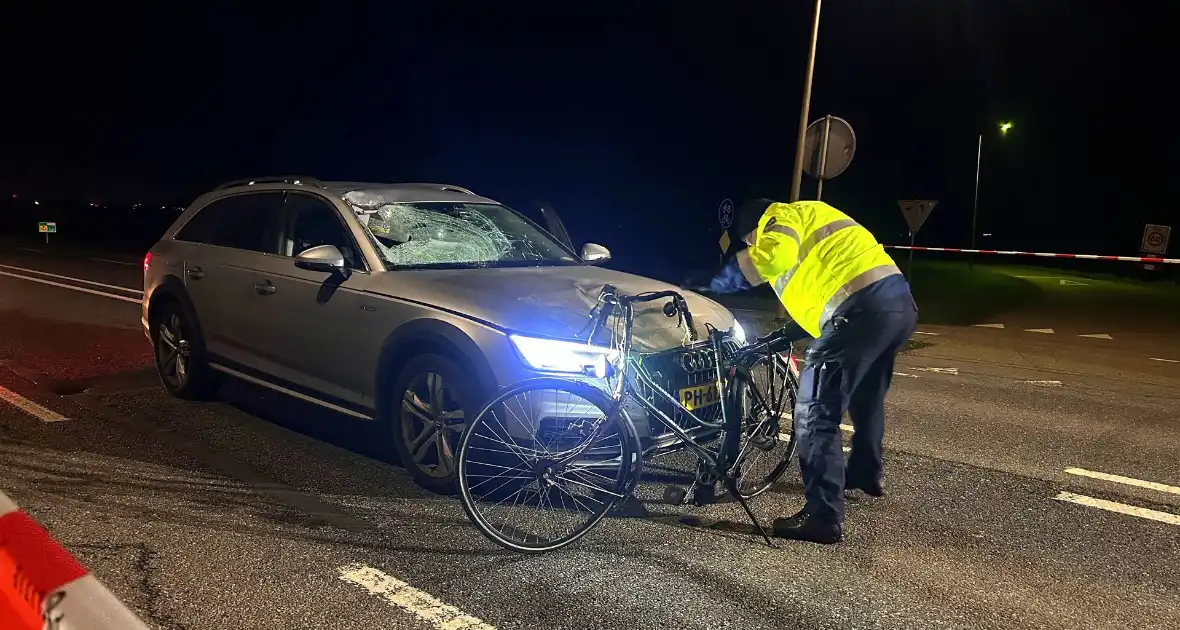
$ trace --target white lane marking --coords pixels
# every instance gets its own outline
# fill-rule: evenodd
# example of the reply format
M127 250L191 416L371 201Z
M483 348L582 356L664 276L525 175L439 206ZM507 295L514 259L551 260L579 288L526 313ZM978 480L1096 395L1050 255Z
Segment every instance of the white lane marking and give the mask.
M851 451L851 447L844 446L842 450L847 453Z
M781 433L778 436L778 440L782 442L789 442L791 438L791 434ZM851 448L846 446L842 448L844 452L850 452Z
M88 260L113 264L128 266L138 266L139 263L100 258L88 258Z
M903 372L894 371L893 374L895 376L899 376L911 378L920 378L919 376Z
M493 626L412 586L377 569L363 565L349 565L338 569L340 579L356 585L385 600L389 603L410 613L440 630L496 630Z
M1096 334L1085 334L1077 335L1080 337L1098 339L1113 340L1112 336L1106 333L1100 333Z
M142 295L143 291L139 289L108 284L67 276L36 270L0 264L0 268L4 268L12 270L60 279L68 280L79 283L94 286L115 290L124 291L129 293Z
M0 275L16 278L48 285L72 290L89 294L110 298L136 304L140 304L142 300L84 288L32 277L26 276L0 271Z
M1176 360L1163 358L1157 358L1153 357L1149 359L1151 360L1160 362L1175 363L1180 363L1180 360Z
M1180 487L1174 486L1112 474L1071 467L1064 470L1065 473L1106 481L1118 483L1154 490L1161 492L1180 495Z
M1051 328L1040 328L1036 329L1023 329L1027 332L1030 332L1044 334L1055 334L1055 331Z
M56 422L68 420L68 418L60 414L5 388L0 385L0 399L25 412L39 419L44 422Z
M1060 279L1059 284L1069 286L1088 286L1088 283L1080 282L1072 280L1064 279Z
M17 247L16 250L21 251L36 253L41 253L41 250L30 248Z
M1173 525L1180 525L1180 515L1154 510L1067 492L1060 492L1054 499L1060 501L1068 502L1118 513L1161 522Z
M912 369L920 371L954 375L958 375L958 369L954 367L942 368L944 367L916 367Z
M1021 383L1039 386L1044 387L1063 387L1063 382L1056 380L1022 380Z
M914 334L933 336L939 336L940 334L941 333L930 332L918 331L914 331Z
M1005 325L1001 323L999 324L979 324L973 326L975 327L989 328L1000 329L1004 329Z

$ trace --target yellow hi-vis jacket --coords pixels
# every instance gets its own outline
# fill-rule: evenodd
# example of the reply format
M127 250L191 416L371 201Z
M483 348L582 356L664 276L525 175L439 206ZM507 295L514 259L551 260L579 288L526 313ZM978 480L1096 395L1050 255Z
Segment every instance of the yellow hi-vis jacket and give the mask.
M744 277L754 286L770 282L792 319L812 336L818 338L824 325L848 297L876 281L901 272L872 234L844 213L821 201L801 201L793 203L773 203L766 209L755 231L745 237L749 248L738 253L738 263Z

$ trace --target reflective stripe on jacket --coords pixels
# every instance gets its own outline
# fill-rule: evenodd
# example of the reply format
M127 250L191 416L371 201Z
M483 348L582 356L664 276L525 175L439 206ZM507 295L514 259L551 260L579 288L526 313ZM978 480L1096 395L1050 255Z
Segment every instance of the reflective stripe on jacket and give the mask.
M814 337L818 337L823 326L850 295L876 281L901 272L872 234L848 216L828 204L817 201L803 201L794 203L773 203L766 209L754 233L745 237L749 247L738 254L738 262L746 279L753 285L770 282L792 319Z

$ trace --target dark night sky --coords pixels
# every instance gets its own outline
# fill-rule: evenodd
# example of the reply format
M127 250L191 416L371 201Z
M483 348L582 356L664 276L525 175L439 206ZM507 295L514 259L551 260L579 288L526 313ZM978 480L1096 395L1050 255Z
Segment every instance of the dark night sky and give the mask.
M10 15L0 168L0 186L28 195L187 201L221 180L270 173L297 173L352 180L437 181L459 184L523 209L544 198L561 212L576 240L595 240L613 248L619 266L665 276L684 266L716 263L716 206L723 197L788 196L811 6L810 0L772 2L692 3L332 3L269 9L261 3L207 3L185 10L161 3L150 8L56 9L56 15ZM1176 136L1129 120L1173 109L1159 84L1175 34L1166 32L1166 3L1135 5L1133 16L1117 3L1079 0L827 0L821 30L811 118L831 113L849 120L858 133L858 154L847 173L826 185L825 198L874 229L885 243L905 240L897 198L933 198L941 201L918 241L953 246L969 241L977 133L985 132L979 230L996 234L986 245L1104 253L1135 253L1144 222L1175 222L1176 185L1168 156ZM1008 118L1014 131L1001 139L995 125Z

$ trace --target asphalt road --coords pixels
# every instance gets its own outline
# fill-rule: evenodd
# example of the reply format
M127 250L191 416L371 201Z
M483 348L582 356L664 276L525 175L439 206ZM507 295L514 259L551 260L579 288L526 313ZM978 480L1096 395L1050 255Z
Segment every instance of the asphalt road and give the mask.
M35 252L0 252L0 386L65 418L51 423L0 401L0 487L47 528L150 626L161 628L693 628L1180 628L1180 364L1152 359L1180 356L1180 348L1123 346L1107 340L1021 335L1018 331L921 327L928 346L902 356L888 403L886 499L850 495L847 542L829 547L783 541L770 549L752 535L736 505L676 508L652 500L661 488L643 485L638 501L569 550L534 558L501 552L469 525L456 499L424 493L384 454L382 429L243 385L225 386L220 403L194 404L170 398L156 383L136 304L109 296L134 296L142 280L136 264L52 259ZM765 520L795 512L802 502L797 470L780 487L753 503ZM85 293L46 281L106 294Z

